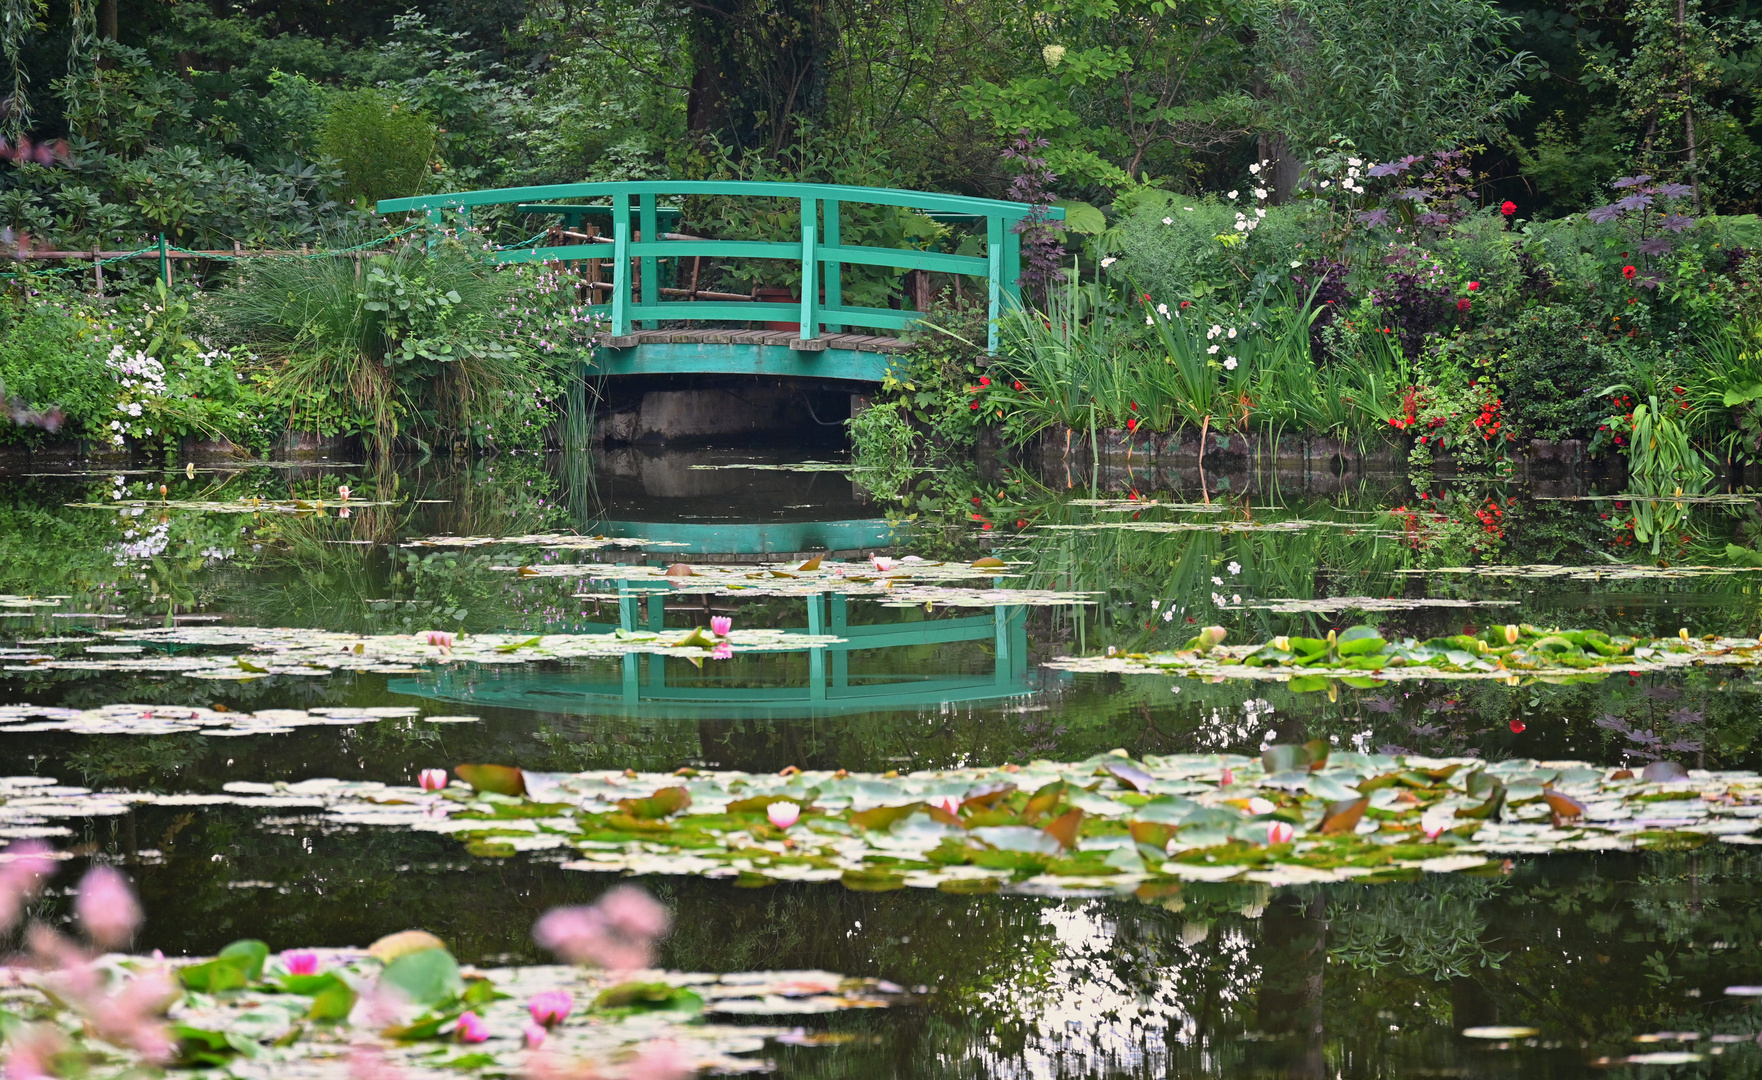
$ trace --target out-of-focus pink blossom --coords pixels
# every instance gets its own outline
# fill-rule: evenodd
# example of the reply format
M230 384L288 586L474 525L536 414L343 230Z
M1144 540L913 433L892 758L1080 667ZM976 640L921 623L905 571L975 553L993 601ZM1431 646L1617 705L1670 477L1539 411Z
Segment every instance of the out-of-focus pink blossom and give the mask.
M1254 797L1249 800L1247 813L1253 816L1258 816L1272 813L1277 809L1276 804L1262 797Z
M6 1044L7 1051L2 1076L7 1080L53 1080L52 1059L67 1048L66 1040L60 1031L46 1023L31 1026L8 1040Z
M712 631L716 636L726 637L732 630L732 618L728 616L712 616L710 622Z
M455 1029L455 1036L458 1042L471 1044L480 1043L488 1040L490 1033L486 1022L473 1011L466 1011L459 1016Z
M340 485L337 489L338 497L344 501L348 501L351 495L351 488L346 485Z
M7 860L0 863L0 934L7 932L14 925L21 914L25 903L36 895L40 888L42 880L54 871L54 862L46 856L50 850L47 845L37 841L23 841L13 844L6 850Z
M377 1046L357 1044L351 1049L348 1061L348 1074L352 1080L403 1080L405 1073L386 1060L382 1050Z
M799 821L801 807L797 803L790 801L780 801L767 804L766 811L769 821L777 828L787 830Z
M958 796L946 795L941 797L928 800L929 805L943 810L952 815L957 815L961 805L961 800Z
M548 1029L539 1023L529 1022L523 1027L523 1042L526 1049L531 1050L536 1050L545 1044L548 1034Z
M1281 821L1269 822L1267 829L1267 845L1278 845L1290 843L1294 835L1294 829L1291 824Z
M548 1028L562 1022L572 1011L574 1003L573 996L566 990L552 990L534 994L529 1002L529 1011L534 1021Z
M1228 787L1234 785L1235 781L1232 770L1228 768L1223 768L1220 778L1220 786Z
M309 950L288 950L281 954L283 964L290 975L300 976L315 975L319 970L319 958L315 951Z
M654 941L668 930L670 920L666 909L637 886L619 886L607 892L595 905L552 909L533 925L534 942L574 963L592 963L614 972L626 972L651 966L654 959Z
M444 650L449 650L455 645L455 635L450 632L433 630L417 633L416 640L421 643L438 647Z
M127 944L138 928L143 916L129 883L121 873L107 866L98 866L89 871L81 883L75 904L76 915L86 934L102 948L115 949Z
M447 786L448 780L447 770L436 768L422 769L419 774L419 785L423 791L441 791Z
M1437 839L1445 829L1445 824L1440 821L1436 821L1428 822L1422 821L1422 830L1425 836L1429 839Z
M100 1038L115 1045L132 1048L149 1060L157 1062L169 1060L173 1046L160 1018L179 997L179 990L163 968L155 968L136 975L121 991L111 996L97 998L86 1004L85 1009L91 1031Z
M626 1069L625 1076L630 1080L683 1080L695 1072L694 1064L681 1045L671 1040L653 1040L641 1046L636 1057Z

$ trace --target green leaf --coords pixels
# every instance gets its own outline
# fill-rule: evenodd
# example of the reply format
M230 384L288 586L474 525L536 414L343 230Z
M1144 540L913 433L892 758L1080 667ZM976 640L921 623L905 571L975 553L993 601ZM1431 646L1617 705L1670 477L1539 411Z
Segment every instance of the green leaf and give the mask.
M593 1001L594 1010L665 1011L682 1011L697 1012L703 1009L703 999L691 990L662 982L633 982L620 983L603 991Z
M238 966L243 970L248 980L254 982L259 979L270 950L265 942L254 939L242 939L226 945L218 954L217 959L225 960Z
M338 1022L348 1018L357 1000L356 992L344 980L330 975L331 984L313 995L313 1001L307 1015L311 1020L323 1022Z
M381 985L395 988L416 1005L430 1006L454 999L464 991L464 985L457 962L446 949L428 949L400 957L382 971L379 978Z
M459 764L455 770L456 775L467 782L476 791L512 796L520 796L526 793L523 775L519 768L510 766L471 764Z
M1096 235L1106 230L1107 225L1105 213L1089 203L1076 200L1057 200L1050 205L1062 208L1066 211L1062 227L1066 230L1083 235ZM1058 227L1058 223L1051 223L1054 227Z

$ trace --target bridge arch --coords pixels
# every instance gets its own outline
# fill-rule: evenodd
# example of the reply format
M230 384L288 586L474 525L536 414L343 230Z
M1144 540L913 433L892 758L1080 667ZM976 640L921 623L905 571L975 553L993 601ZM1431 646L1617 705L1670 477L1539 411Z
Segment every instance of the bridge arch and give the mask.
M596 313L608 321L609 334L593 361L597 375L747 374L871 383L881 381L891 355L903 348L896 336L852 331L902 331L917 321L918 312L845 302L843 267L871 265L984 278L990 328L987 349L996 351L998 317L1020 298L1020 224L1037 212L1030 204L957 195L844 185L756 181L623 181L504 188L381 200L380 213L425 212L438 226L450 210L469 218L474 207L512 205L518 213L560 218L546 233L552 244L497 250L491 257L499 262L560 261L587 265ZM800 201L800 241L721 240L664 231L680 213L660 200L694 196L747 196ZM922 248L845 244L840 233L841 208L855 202L917 210L943 222L984 223L984 255L973 255ZM677 275L686 260L751 258L797 261L804 284L799 302L781 303L719 294L702 298L694 276L691 289L663 285L663 267ZM770 322L771 330L663 327L662 323ZM1062 220L1062 208L1041 207L1045 220Z

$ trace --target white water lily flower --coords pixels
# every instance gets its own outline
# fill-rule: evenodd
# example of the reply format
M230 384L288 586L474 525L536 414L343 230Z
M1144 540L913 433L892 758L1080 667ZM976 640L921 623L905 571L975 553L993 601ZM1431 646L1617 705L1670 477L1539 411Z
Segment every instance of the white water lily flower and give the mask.
M1242 569L1240 563L1233 561L1227 565L1228 572L1233 576L1238 575Z

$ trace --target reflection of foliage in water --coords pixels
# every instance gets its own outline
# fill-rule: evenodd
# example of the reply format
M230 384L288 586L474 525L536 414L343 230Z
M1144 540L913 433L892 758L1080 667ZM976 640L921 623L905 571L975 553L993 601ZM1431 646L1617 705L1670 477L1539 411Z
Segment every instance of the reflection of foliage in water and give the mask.
M1497 969L1509 953L1492 951L1484 941L1488 928L1486 901L1506 883L1441 875L1422 889L1363 888L1347 894L1331 893L1327 909L1329 954L1333 959L1373 974L1395 966L1414 976L1440 981L1475 975L1482 969Z
M88 785L160 788L178 785L178 774L208 753L208 740L200 734L189 733L138 739L118 739L102 736L88 738L84 747L67 755L67 764L79 773Z

